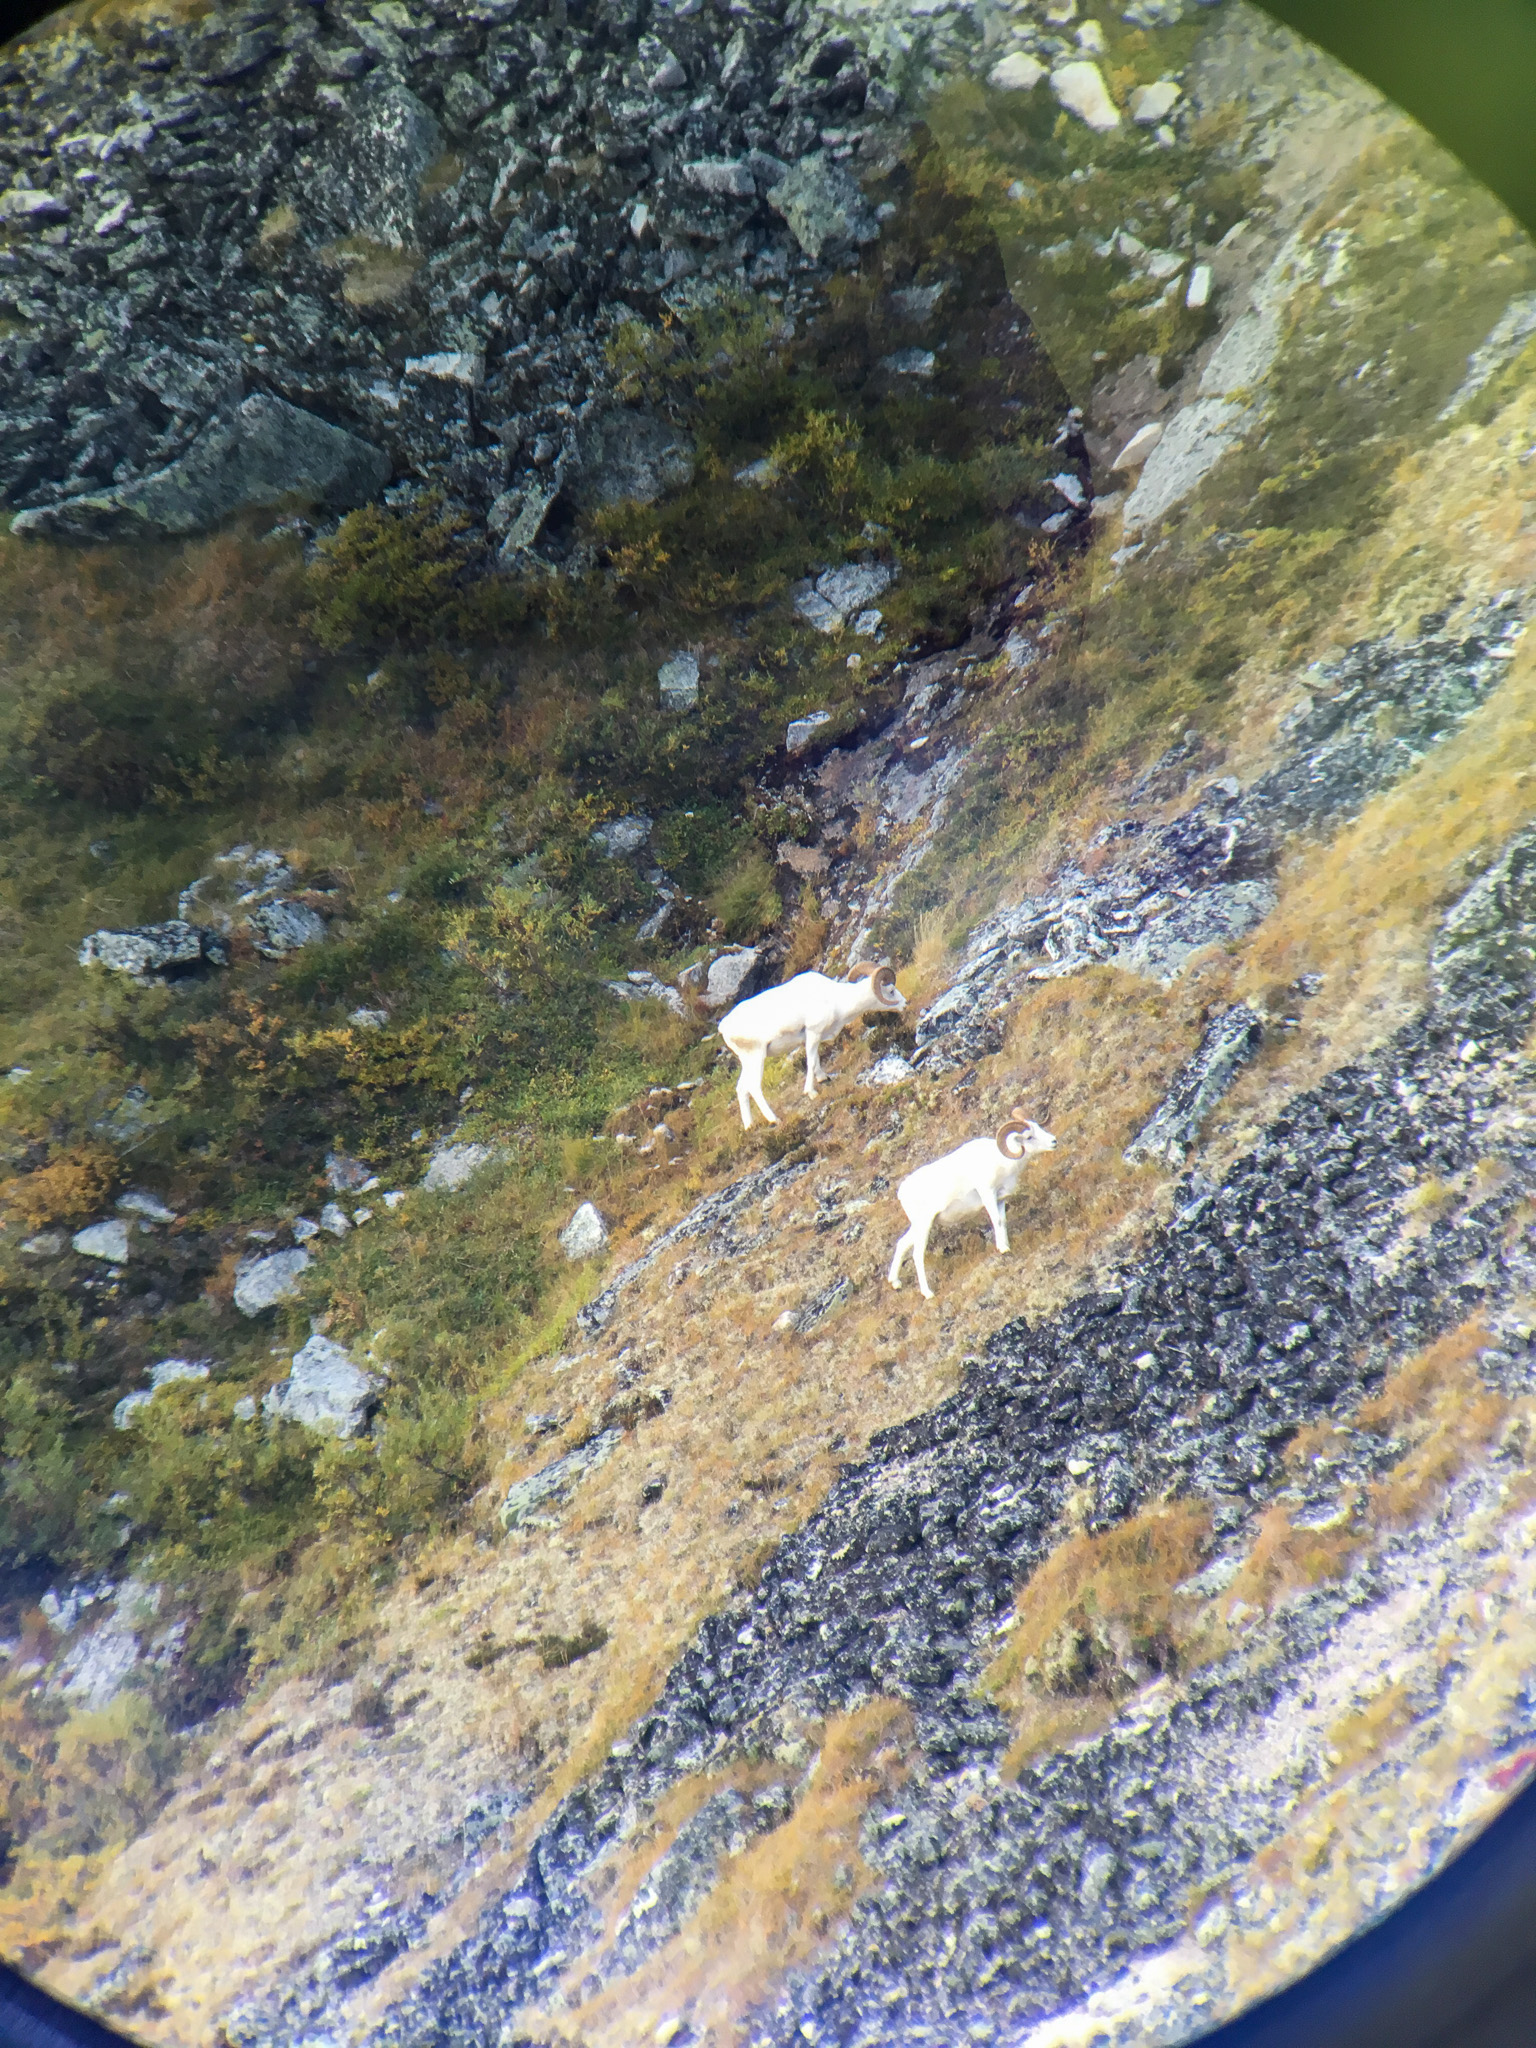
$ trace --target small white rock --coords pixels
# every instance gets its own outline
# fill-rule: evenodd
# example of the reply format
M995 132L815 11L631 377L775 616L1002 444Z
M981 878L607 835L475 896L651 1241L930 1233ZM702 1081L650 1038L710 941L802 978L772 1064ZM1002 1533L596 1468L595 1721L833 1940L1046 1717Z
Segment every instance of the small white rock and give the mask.
M1001 59L988 73L988 82L994 89L1006 91L1029 91L1046 75L1044 66L1025 51L1015 51Z
M326 1204L322 1210L320 1218L320 1227L339 1239L345 1236L351 1228L349 1220L339 1204L333 1201Z
M89 1226L74 1234L71 1240L74 1249L82 1255L118 1264L125 1263L129 1254L129 1225L121 1219L110 1219Z
M491 1160L494 1148L484 1144L468 1142L440 1145L433 1153L420 1186L427 1191L450 1191L462 1188L475 1173Z
M300 1246L243 1262L237 1267L234 1291L235 1306L244 1314L253 1317L282 1300L292 1298L298 1293L301 1276L312 1262L310 1254Z
M686 710L698 704L700 673L697 657L686 651L679 651L659 667L657 675L661 708L672 710Z
M1059 104L1097 132L1106 132L1119 127L1121 117L1111 97L1099 66L1091 60L1081 58L1062 65L1051 73L1051 86Z
M1209 264L1201 263L1193 267L1185 297L1186 308L1193 310L1203 309L1209 301L1212 282L1212 269Z
M177 1213L147 1191L140 1189L131 1189L117 1198L115 1205L119 1210L131 1213L159 1223L170 1223L177 1220Z
M1146 424L1138 430L1124 446L1112 464L1114 470L1126 470L1138 468L1145 462L1161 439L1164 431L1162 423L1154 421Z
M558 1241L568 1260L574 1261L597 1255L608 1246L609 1234L605 1219L589 1200L579 1206L559 1234Z
M1143 126L1155 126L1163 121L1181 97L1181 88L1177 82L1165 79L1135 88L1130 95L1129 106L1133 122Z
M786 751L793 755L804 751L820 728L831 721L832 713L825 711L816 711L789 723L786 733Z

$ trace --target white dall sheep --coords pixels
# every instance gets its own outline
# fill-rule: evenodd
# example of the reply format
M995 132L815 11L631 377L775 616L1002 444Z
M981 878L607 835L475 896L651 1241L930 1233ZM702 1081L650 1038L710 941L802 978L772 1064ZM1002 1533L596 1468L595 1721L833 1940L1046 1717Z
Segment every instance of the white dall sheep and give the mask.
M745 1128L752 1128L751 1105L754 1101L769 1124L779 1121L762 1093L765 1058L804 1046L806 1064L805 1095L815 1097L820 1078L819 1048L855 1019L872 1010L901 1010L906 1006L890 967L865 963L850 970L855 979L840 981L816 972L803 972L785 983L744 1000L729 1011L718 1026L720 1037L742 1064L736 1093Z
M1037 1124L1017 1115L1002 1125L994 1138L976 1138L907 1175L898 1187L898 1199L911 1224L896 1245L888 1277L893 1289L901 1286L900 1271L910 1251L923 1297L933 1299L926 1272L925 1257L930 1231L936 1221L953 1222L984 1213L992 1224L997 1251L1004 1254L1010 1249L1004 1204L1017 1187L1028 1156L1054 1149L1057 1139Z

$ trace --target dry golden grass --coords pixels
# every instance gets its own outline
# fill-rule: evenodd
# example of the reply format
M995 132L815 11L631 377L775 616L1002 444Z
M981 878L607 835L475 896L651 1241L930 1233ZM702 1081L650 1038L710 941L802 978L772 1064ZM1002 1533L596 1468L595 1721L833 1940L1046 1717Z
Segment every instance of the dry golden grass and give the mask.
M1004 1770L1015 1772L1036 1755L1094 1731L1112 1718L1117 1702L1137 1684L1136 1672L1172 1672L1179 1660L1175 1642L1176 1588L1196 1571L1210 1531L1210 1513L1204 1502L1183 1500L1146 1509L1114 1529L1091 1536L1080 1532L1055 1549L1027 1580L1016 1599L1016 1622L1005 1647L981 1679L981 1689L1015 1717L1016 1734L1004 1760Z
M120 1171L116 1157L106 1147L78 1146L28 1173L0 1183L0 1215L17 1220L24 1227L35 1231L56 1223L80 1224L93 1215L99 1215Z
M341 296L348 305L360 310L393 304L408 292L423 259L418 252L377 244L358 236L327 245L319 254L321 260L342 271Z
M534 2039L580 2043L582 2048L626 2048L653 2041L664 2044L687 2023L700 2048L738 2048L751 2012L785 1971L803 1963L844 1919L875 1877L859 1851L861 1822L872 1803L896 1791L908 1769L911 1723L905 1705L882 1698L828 1723L819 1733L817 1759L790 1818L726 1862L714 1890L679 1933L640 1969L584 2002L568 2015L519 2014L518 2024ZM588 1955L571 1977L576 1983L594 1960Z

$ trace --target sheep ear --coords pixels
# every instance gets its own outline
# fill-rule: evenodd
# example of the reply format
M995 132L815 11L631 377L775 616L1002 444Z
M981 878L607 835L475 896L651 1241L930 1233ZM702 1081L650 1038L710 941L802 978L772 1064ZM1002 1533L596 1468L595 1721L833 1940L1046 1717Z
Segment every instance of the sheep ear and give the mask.
M999 1150L1006 1158L1017 1159L1023 1156L1024 1140L1030 1128L1028 1120L1016 1117L1008 1120L1000 1127L996 1135L996 1142Z

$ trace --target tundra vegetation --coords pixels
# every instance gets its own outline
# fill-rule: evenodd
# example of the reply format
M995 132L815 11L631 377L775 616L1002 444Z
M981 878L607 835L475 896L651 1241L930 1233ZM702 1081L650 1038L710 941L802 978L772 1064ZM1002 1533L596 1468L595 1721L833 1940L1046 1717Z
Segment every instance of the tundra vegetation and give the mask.
M1221 115L1163 154L1086 132L1039 98L956 85L880 193L897 211L816 322L793 335L745 302L622 330L609 365L621 391L688 426L694 481L659 501L573 515L577 577L483 568L447 502L353 513L306 560L295 537L244 532L134 552L0 541L0 872L9 971L0 999L6 1149L0 1165L0 1552L16 1593L0 1707L8 1868L0 1944L74 1985L145 1932L110 1895L139 1900L162 1962L128 1969L122 2010L170 2038L192 2038L210 1966L174 1942L209 1884L201 1769L218 1770L224 1825L261 1821L265 1857L304 1839L307 1781L262 1756L267 1705L349 1688L347 1711L316 1738L338 1800L388 1805L391 1730L427 1695L448 1783L472 1737L530 1789L497 1869L625 1732L707 1610L744 1586L877 1430L937 1402L1002 1314L1048 1314L1167 1214L1168 1184L1120 1156L1216 1008L1242 994L1282 1019L1301 974L1323 977L1301 1027L1274 1033L1211 1124L1205 1168L1216 1173L1291 1093L1376 1044L1421 1001L1430 935L1484 853L1529 819L1530 656L1465 726L1328 843L1297 850L1261 931L1168 989L1104 967L1028 989L960 1094L922 1081L895 1099L848 1084L875 1051L910 1044L894 1017L849 1046L817 1107L748 1135L699 1017L615 999L603 984L641 967L672 981L709 943L765 941L782 974L832 965L833 911L779 854L816 830L781 776L785 722L827 708L826 738L855 738L900 696L876 648L812 631L789 602L798 578L858 555L901 564L883 599L887 653L957 646L1003 594L1039 648L1027 692L1002 656L968 670L956 723L971 763L933 849L900 884L877 934L914 1015L978 915L1093 847L1139 773L1188 743L1159 803L1176 808L1187 773L1262 761L1301 666L1343 638L1411 627L1423 609L1530 580L1518 460L1536 437L1527 361L1507 368L1438 439L1428 424L1533 259L1507 220L1418 137L1397 129L1317 203L1306 233L1352 251L1348 285L1305 281L1288 304L1272 409L1135 561L1040 534L1066 398L1143 352L1173 381L1212 317L1146 292L1104 240L1187 205L1211 243L1265 202ZM1295 1461L1328 1459L1332 1429L1402 1445L1348 1522L1320 1532L1273 1508L1221 1598L1191 1590L1211 1535L1201 1502L1160 1501L1107 1533L1064 1522L981 1689L1014 1718L1013 1769L1106 1723L1130 1693L1228 1653L1234 1617L1349 1572L1384 1531L1413 1525L1523 1417L1478 1381L1475 1320L1397 1368L1368 1405L1289 1447ZM687 1779L612 1869L605 1941L680 1827L720 1789L769 1794L821 1754L814 1786L635 1980L570 1985L559 2029L616 2039L627 2012L660 2026L684 1987L722 2042L869 1887L859 1823L912 1765L905 1712L882 1698L719 1780ZM556 1227L585 1197L632 1256L704 1196L765 1163L807 1169L774 1199L788 1257L756 1255L732 1274L657 1270L624 1297L630 1368L678 1383L665 1413L613 1409L570 1378L561 1346L603 1275L560 1255ZM85 931L153 920L233 841L277 846L329 923L327 943L269 962L238 940L229 970L145 987L74 964ZM945 1246L937 1311L884 1297L897 1177L1018 1104L1062 1133L1062 1153L1031 1165L1009 1222L1025 1257L995 1262L980 1230ZM100 1712L30 1685L53 1643L37 1599L51 1585L132 1574L162 1585L187 1630L170 1679L152 1665ZM292 1300L255 1322L232 1309L234 1266L263 1232L320 1211L327 1150L354 1154L407 1200L329 1246ZM242 1420L314 1321L389 1372L373 1434L350 1442ZM503 1489L608 1427L647 1450L664 1488L637 1510L617 1459L593 1475L567 1526L485 1545ZM224 1869L229 1981L249 1987L271 1967L263 1900L319 1911L303 1857L247 1885ZM945 284L943 369L920 392L884 371L892 286ZM179 1215L90 1289L66 1236L144 1184ZM416 1192L432 1147L447 1132L509 1148L461 1192ZM1117 94L1179 59L1183 45L1112 23L1105 68ZM112 1410L168 1354L218 1362L113 1429ZM1337 1733L1341 1776L1392 1736L1404 1703L1388 1698ZM1483 1199L1499 1170L1479 1182L1405 1196L1404 1231ZM695 710L661 708L655 670L684 644L701 662ZM664 939L640 945L652 859L686 895ZM640 812L653 822L642 859L605 859L592 832ZM1003 289L1005 267L1062 370L1065 389Z

